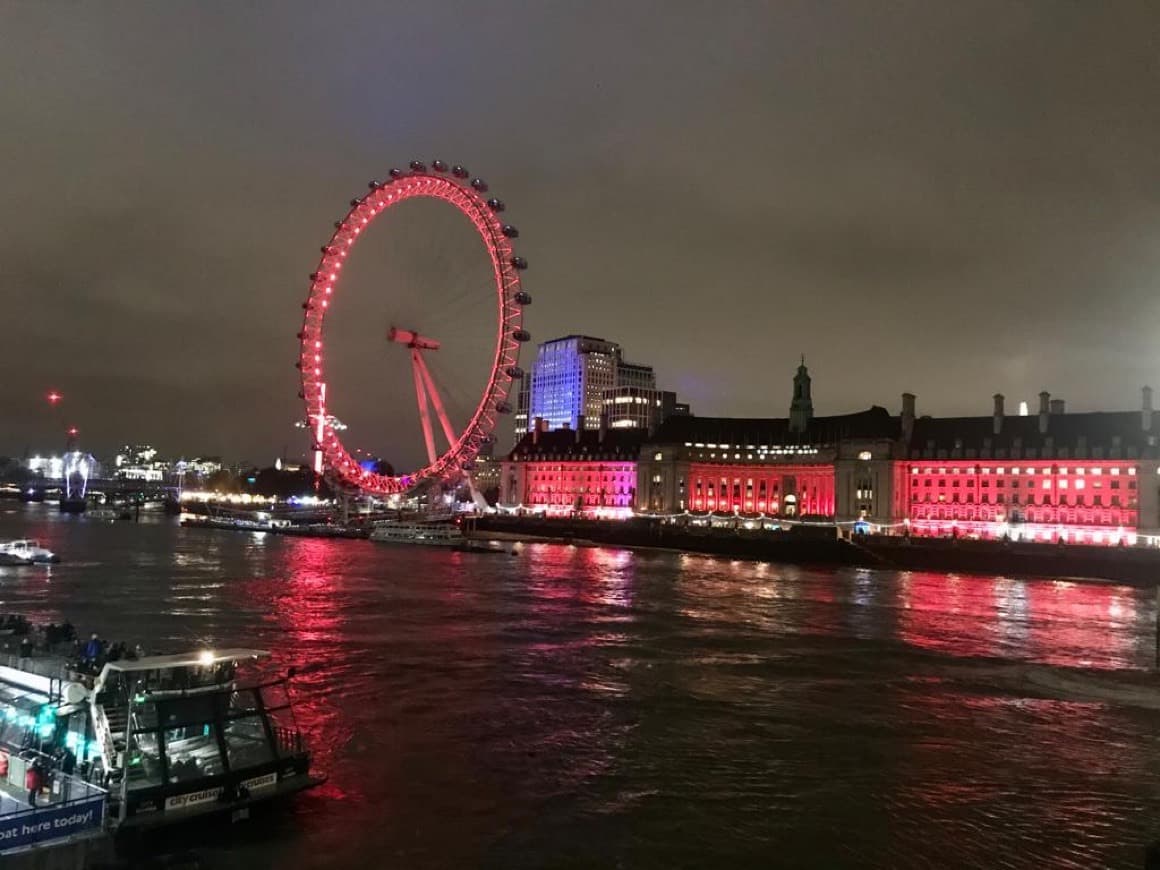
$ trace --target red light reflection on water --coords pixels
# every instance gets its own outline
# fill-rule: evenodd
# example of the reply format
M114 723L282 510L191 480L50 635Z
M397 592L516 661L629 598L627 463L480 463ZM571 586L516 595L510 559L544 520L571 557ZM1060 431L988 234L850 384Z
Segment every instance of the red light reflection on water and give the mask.
M902 575L899 582L897 635L908 644L963 656L999 656L1021 658L1057 665L1116 669L1140 667L1137 622L1140 617L1137 589L1104 584L1000 578L987 579L919 572Z
M334 569L338 554L333 541L309 538L287 538L281 542L272 574L245 585L246 593L279 640L272 645L275 668L283 673L293 667L295 676L292 682L295 718L315 755L315 768L326 771L337 749L351 737L351 724L334 701L335 692L341 692L341 684L336 681L332 652L340 645L347 617L341 602L340 586L344 581L343 573ZM328 800L358 799L359 795L343 789L332 777L317 793Z

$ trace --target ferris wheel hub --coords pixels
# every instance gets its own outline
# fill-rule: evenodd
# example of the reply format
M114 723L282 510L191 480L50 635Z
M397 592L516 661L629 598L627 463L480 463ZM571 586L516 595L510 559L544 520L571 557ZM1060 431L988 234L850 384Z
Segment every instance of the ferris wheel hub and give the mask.
M388 331L387 338L389 342L404 344L410 349L431 350L438 350L441 345L438 340L423 336L416 332L391 326Z

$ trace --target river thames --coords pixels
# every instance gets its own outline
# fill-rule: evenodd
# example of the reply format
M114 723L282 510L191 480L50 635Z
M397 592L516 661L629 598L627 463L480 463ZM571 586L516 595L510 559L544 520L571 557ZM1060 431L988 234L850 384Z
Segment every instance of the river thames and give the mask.
M60 566L0 569L0 610L76 626L158 651L207 646L251 646L271 650L278 668L295 667L298 717L330 782L269 818L237 826L199 847L205 867L571 868L818 867L1139 868L1145 843L1160 836L1160 691L1153 690L1154 592L1106 584L789 567L688 555L537 544L498 557L377 544L181 528L169 517L111 524L57 515L52 507L0 502L0 539L35 535L63 557Z

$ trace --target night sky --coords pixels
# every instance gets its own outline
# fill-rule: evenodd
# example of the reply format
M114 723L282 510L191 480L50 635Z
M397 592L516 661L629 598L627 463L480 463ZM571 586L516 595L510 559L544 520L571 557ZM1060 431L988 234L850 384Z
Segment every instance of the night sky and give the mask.
M1005 392L1011 409L1046 388L1076 409L1137 408L1141 384L1160 385L1160 4L1148 2L937 3L477 2L68 3L33 0L0 9L0 297L3 301L0 454L51 447L66 424L80 426L86 447L101 454L124 440L151 442L165 453L270 461L285 445L301 455L295 337L308 278L334 222L371 179L414 158L459 160L488 180L521 230L535 340L581 331L615 340L704 415L785 416L797 355L807 354L817 413L842 413L877 403L897 411L901 391L916 392L920 413L989 413L992 392ZM362 283L343 288L341 415L358 421L360 443L404 461L418 452L371 430L375 419L414 417L407 364L380 340L392 316L424 320L431 282L452 301L474 281L471 242L442 219L419 213L378 230ZM488 315L439 305L438 326L462 353L486 343ZM450 352L440 359L449 394L467 396L479 370ZM67 397L54 416L42 398L53 387ZM405 252L431 251L404 268Z

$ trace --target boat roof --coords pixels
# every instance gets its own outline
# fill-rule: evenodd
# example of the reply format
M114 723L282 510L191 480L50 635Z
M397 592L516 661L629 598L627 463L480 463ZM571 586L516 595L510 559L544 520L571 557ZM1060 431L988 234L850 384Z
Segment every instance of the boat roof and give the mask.
M110 670L130 672L197 666L207 666L223 662L269 657L270 653L264 650L244 648L231 648L222 650L203 650L171 655L148 656L129 660L123 659L108 663L106 667Z

